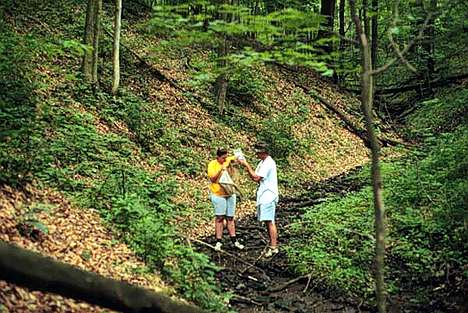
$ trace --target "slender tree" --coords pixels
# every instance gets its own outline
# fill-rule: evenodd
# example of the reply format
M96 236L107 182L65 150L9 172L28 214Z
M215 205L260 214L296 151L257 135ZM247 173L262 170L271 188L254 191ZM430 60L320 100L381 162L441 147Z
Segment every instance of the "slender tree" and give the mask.
M418 36L401 50L395 42L393 38L391 28L388 33L388 36L396 56L384 65L376 69L372 68L371 50L368 38L362 26L361 21L356 12L356 5L355 0L349 0L351 16L355 25L356 33L358 37L361 54L361 74L360 78L361 90L361 108L364 114L367 133L370 146L372 159L371 166L371 173L373 189L375 217L375 276L377 307L379 313L386 313L386 299L387 295L384 280L385 238L385 210L383 198L383 194L382 179L380 169L380 144L375 131L373 119L373 76L377 75L385 71L392 65L399 61L406 65L409 69L415 72L416 70L405 57L405 55L417 41L421 39L432 17L431 11L428 15L424 23L419 30ZM394 14L391 25L395 28L398 15L399 0L396 0L394 6Z
M116 94L119 87L120 79L120 44L121 22L122 4L122 0L115 0L115 7L114 26L114 30L113 53L113 75L112 94Z
M339 25L340 45L340 51L343 51L345 48L345 42L346 42L344 38L345 38L345 4L346 0L339 0Z
M426 64L427 70L427 81L430 82L433 78L435 71L435 24L434 26L437 7L437 0L431 0L429 10L432 14L425 32L425 37L423 46L427 56L427 60Z
M215 93L216 101L220 114L224 114L226 98L227 91L228 85L228 79L226 71L226 67L227 63L226 58L229 52L229 40L224 35L218 47L218 65L221 70L221 72L218 76L216 80L215 87Z
M379 8L378 10L379 3L378 5L378 0L372 0L372 15L373 13L371 20L371 50L372 68L376 68L377 64L377 60L378 38L378 16Z
M372 160L371 171L374 198L375 220L375 236L376 240L375 251L375 278L377 305L379 313L386 313L386 291L384 281L385 232L385 214L383 196L382 180L380 170L380 144L375 131L374 126L372 109L373 103L373 83L371 54L369 42L356 11L355 0L349 0L350 6L351 16L354 22L361 52L361 74L360 78L361 86L361 108L364 114L367 133L370 144Z
M226 34L222 34L219 44L217 48L218 60L218 65L221 71L216 80L215 85L215 95L216 101L220 114L224 114L225 106L228 84L228 78L226 70L227 63L226 58L229 53L229 47L230 45L229 40ZM221 13L220 16L222 21L228 22L229 17L230 15L232 19L232 14L225 13ZM221 4L226 4L230 2L223 0Z
M93 65L92 72L92 82L95 86L98 82L98 73L99 51L99 40L101 29L101 18L102 4L102 0L95 0L95 7L96 5L95 11L94 28L93 35L94 33L93 42L93 48L92 67Z
M86 17L84 39L84 43L89 46L92 46L92 50L88 49L85 53L83 57L82 67L82 71L86 80L96 84L98 80L97 72L98 62L98 53L100 29L100 15L102 8L102 0L88 0L87 7L87 12Z
M369 37L370 39L370 21L368 17L368 0L363 0L362 5L362 17L364 25L364 31L368 39Z
M87 6L85 28L83 41L87 46L92 46L94 35L95 13L96 6L95 4L96 0L88 0ZM86 80L91 81L92 79L92 74L93 64L92 66L93 54L92 49L87 49L83 57L82 67L82 71L84 76Z

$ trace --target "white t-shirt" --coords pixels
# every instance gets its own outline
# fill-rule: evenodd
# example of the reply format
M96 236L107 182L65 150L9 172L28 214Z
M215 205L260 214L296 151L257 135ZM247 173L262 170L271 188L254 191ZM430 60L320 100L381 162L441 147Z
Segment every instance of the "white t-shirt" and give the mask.
M275 161L269 156L264 160L260 161L256 168L255 173L258 176L263 177L260 181L258 186L257 193L256 205L266 204L270 203L274 201L277 203L279 198L277 176L277 170Z

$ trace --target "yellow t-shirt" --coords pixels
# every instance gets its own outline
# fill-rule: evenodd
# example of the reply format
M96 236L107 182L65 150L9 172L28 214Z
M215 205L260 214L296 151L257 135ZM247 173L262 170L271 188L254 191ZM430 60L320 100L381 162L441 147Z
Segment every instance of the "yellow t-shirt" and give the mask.
M209 162L207 171L208 177L209 178L216 176L219 172L223 166L224 162L223 164L220 164L216 159ZM221 196L225 195L225 192L221 185L217 183L211 183L210 186L210 190L213 194ZM229 167L230 162L236 159L236 157L232 156L231 157L227 157L225 162L227 167L228 165Z

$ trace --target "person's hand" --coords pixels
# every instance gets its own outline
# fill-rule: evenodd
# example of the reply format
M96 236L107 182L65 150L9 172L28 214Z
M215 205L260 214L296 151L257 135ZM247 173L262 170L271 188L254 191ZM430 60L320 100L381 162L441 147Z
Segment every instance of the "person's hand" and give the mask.
M245 160L237 160L238 163L244 165L242 166L247 166L247 161Z

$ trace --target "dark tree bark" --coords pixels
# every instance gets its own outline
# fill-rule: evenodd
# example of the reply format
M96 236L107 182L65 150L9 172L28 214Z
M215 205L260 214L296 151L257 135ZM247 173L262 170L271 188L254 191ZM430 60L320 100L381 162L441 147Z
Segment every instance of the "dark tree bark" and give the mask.
M432 16L428 24L426 35L426 41L425 48L427 55L427 70L428 74L427 76L428 80L432 80L435 72L435 43L436 39L435 34L435 18L437 10L437 0L431 0L430 5L430 11L432 12Z
M173 300L161 292L155 292L123 282L103 277L94 273L85 271L64 263L52 260L37 253L0 241L0 279L33 290L56 293L63 296L81 300L113 310L124 312L155 312L166 313L173 312L202 313L202 309Z
M325 17L325 21L322 24L322 26L318 34L318 37L321 38L328 36L329 34L333 32L334 21L335 13L335 5L336 1L334 0L321 0L321 5L320 14ZM333 51L333 47L331 43L328 44L328 45L324 47L325 52L329 53L329 52Z
M215 87L215 98L220 114L223 115L225 110L226 97L227 93L228 83L229 78L227 72L227 63L226 58L229 53L230 43L227 35L223 35L220 41L217 52L218 54L218 66L221 72L220 73L216 80ZM223 13L219 15L221 19L227 22L231 21L232 22L234 18L234 15L230 13ZM222 4L230 4L230 0L222 0Z
M437 10L437 0L431 0L427 9L425 8L423 0L417 0L416 5L418 8L419 15L417 24L418 28L422 27L424 20L424 16L431 14L426 27L423 34L423 39L421 42L421 46L425 53L423 57L425 61L426 66L423 72L425 73L425 78L427 85L434 78L435 68L435 62L434 58L435 52L435 14ZM432 90L428 89L432 94Z
M370 38L370 22L368 16L368 0L363 0L362 5L362 18L364 22L364 32L367 38Z
M372 0L372 7L373 15L371 19L371 39L372 37L371 48L372 68L376 68L378 63L378 58L377 60L378 55L377 50L378 52L378 11L379 13L378 6L378 0Z
M95 6L96 4L95 13L94 26L93 49L93 54L92 63L93 67L92 78L92 83L96 85L98 82L98 73L99 51L99 40L101 28L101 18L102 4L102 0L95 0Z
M345 48L345 44L346 42L344 38L345 38L345 4L346 0L340 0L339 5L339 34L341 38L340 41L340 51L343 51Z

